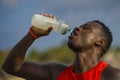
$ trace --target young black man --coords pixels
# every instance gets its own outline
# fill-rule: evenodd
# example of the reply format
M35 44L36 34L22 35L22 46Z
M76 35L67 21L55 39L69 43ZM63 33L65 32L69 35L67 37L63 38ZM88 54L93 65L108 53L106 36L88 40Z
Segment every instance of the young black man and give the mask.
M97 21L91 21L84 24L79 27L76 27L73 31L69 37L68 46L70 49L74 51L76 56L75 57L73 64L72 64L69 66L67 66L63 64L57 63L52 63L54 62L43 64L39 64L31 62L24 61L25 56L26 52L28 49L37 38L40 37L47 36L51 32L54 27L55 26L51 26L48 30L43 30L38 28L34 26L31 27L29 32L25 36L22 40L17 43L10 52L5 61L2 67L4 71L5 71L10 74L24 78L27 80L120 80L120 69L117 69L113 67L109 64L103 61L100 61L101 56L103 56L109 48L112 42L112 34L106 25L101 22L96 20ZM54 19L56 19L55 17L50 14L40 14Z

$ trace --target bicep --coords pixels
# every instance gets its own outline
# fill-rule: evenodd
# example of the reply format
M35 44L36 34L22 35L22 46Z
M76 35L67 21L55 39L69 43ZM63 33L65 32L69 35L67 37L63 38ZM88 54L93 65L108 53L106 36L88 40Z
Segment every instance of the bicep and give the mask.
M16 72L12 74L26 79L34 80L32 79L36 80L34 79L40 79L38 80L42 79L47 80L52 76L50 76L50 72L48 66L47 66L44 64L40 64L29 62L25 62L17 72Z

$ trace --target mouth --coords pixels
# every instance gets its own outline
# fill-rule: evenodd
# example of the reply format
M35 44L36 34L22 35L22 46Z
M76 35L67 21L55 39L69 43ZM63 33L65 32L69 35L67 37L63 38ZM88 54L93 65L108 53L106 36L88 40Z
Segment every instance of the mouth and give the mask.
M70 35L68 38L69 38L70 40L74 38Z

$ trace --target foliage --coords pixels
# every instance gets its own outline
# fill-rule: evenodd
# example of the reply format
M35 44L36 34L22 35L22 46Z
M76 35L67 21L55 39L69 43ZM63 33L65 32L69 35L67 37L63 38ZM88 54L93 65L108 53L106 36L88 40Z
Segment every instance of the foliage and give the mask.
M42 52L35 50L36 49L31 50L31 53L27 56L27 60L37 61L38 62L42 63L43 62L54 61L58 61L63 63L70 64L73 60L74 56L73 52L64 45L57 47L49 49L49 50Z

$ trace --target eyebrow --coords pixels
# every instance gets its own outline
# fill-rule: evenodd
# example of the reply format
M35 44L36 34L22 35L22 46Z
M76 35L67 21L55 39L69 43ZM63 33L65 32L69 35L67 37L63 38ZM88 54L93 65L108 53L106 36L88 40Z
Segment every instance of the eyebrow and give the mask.
M81 25L78 27L82 27L86 25L92 26L94 26L90 24L92 23L88 22L86 23Z
M94 25L89 24L91 23L87 23L82 26L85 26L87 25L91 27Z

